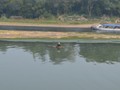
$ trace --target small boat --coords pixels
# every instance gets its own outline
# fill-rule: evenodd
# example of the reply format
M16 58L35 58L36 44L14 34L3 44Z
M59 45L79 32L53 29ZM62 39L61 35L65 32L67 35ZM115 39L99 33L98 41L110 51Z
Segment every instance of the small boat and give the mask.
M63 48L63 46L56 46L57 49L59 49Z
M94 31L101 32L120 32L120 24L100 24L98 25L93 26L90 28Z
M59 49L63 48L63 47L59 41L56 46L49 46L51 47Z

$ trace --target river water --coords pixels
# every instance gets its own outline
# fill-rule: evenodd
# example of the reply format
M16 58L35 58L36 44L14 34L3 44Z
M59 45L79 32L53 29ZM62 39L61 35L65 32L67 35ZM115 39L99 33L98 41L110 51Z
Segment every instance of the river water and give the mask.
M60 49L57 49L53 47L57 44L55 43L26 43L18 42L20 43L14 42L0 42L0 90L120 90L120 44L102 44L83 43L79 44L71 43L61 43L64 47Z

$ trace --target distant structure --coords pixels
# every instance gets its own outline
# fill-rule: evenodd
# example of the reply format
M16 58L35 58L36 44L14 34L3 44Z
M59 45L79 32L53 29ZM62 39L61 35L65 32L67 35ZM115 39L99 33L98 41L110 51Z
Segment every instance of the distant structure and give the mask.
M23 17L21 16L12 16L9 18L14 19L23 19Z

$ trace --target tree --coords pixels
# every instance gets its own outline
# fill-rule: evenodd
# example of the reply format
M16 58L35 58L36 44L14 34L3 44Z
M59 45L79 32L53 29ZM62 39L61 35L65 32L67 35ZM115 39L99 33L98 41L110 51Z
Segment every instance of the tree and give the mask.
M34 18L54 16L65 15L74 15L76 14L81 15L85 15L90 17L97 16L99 17L103 15L111 16L115 16L120 17L120 1L118 0L0 0L0 16L4 15L8 17L18 15L23 16L25 18Z
M92 15L92 13L94 6L96 3L94 3L98 0L88 0L87 11L88 9L88 16L91 17Z

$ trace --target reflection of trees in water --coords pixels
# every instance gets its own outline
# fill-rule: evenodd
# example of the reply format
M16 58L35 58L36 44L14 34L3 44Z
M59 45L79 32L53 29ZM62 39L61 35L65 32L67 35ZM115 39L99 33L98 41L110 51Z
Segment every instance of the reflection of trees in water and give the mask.
M14 46L16 46L23 49L25 52L28 52L32 54L34 59L34 60L38 59L43 61L44 62L48 60L48 59L54 63L54 64L58 64L64 61L69 61L73 62L75 59L75 53L76 51L73 45L65 44L64 43L64 48L62 48L58 50L58 49L54 47L52 47L56 45L56 43L14 43L4 42L0 42L1 47L0 50L0 51L4 52L2 51L7 51L8 48Z
M45 56L47 51L45 45L44 44L32 43L24 43L22 46L25 51L26 52L30 52L33 56L34 60L36 60L36 58L41 59L43 61L45 61L45 57L43 56Z
M34 60L37 58L43 61L43 62L48 61L48 59L53 62L55 63L53 64L58 64L64 61L74 61L75 56L74 53L75 52L73 47L72 49L71 46L67 44L68 45L64 45L65 47L58 50L58 49L54 47L52 47L56 45L54 44L50 44L50 42L48 46L48 44L36 43L27 43L22 46L23 48L24 46L24 50L27 52L31 52L34 58Z
M18 42L20 43L4 42L0 42L0 51L2 52L6 52L8 48L21 48L26 52L28 52L32 54L35 61L36 60L41 60L42 62L49 61L53 62L54 64L58 64L65 61L69 61L74 62L76 60L76 56L77 57L81 58L79 57L81 56L85 58L87 62L93 62L104 63L108 63L119 62L120 60L120 46L119 46L120 44L63 44L64 48L59 49L59 50L53 47L54 45L55 47L56 43L24 43Z
M68 44L64 44L64 48L62 48L58 50L55 48L49 48L48 50L49 52L50 60L56 64L60 64L58 63L65 61L69 61L73 62L75 59L75 55L76 57L75 52L76 52L74 47L73 46L73 45Z
M28 52L30 53L33 54L33 58L36 58L37 56L38 58L42 58L42 56L46 54L45 47L42 44L37 44L37 43L24 43L24 42L22 43L23 42L15 43L15 42L0 42L0 50L1 52L6 52L7 51L7 49L11 48L12 47L12 48L16 48L17 47L17 48L22 48L25 52ZM44 60L44 58L42 60ZM38 56L39 56L39 57Z
M6 52L7 50L7 46L9 45L2 43L0 43L0 51L2 52Z
M0 42L0 52L6 53L5 52L7 51L8 47L12 46L8 44L10 43L8 43Z
M85 57L87 62L94 62L95 61L101 63L105 62L106 63L120 62L120 44L81 44L80 47L80 54L84 57Z

